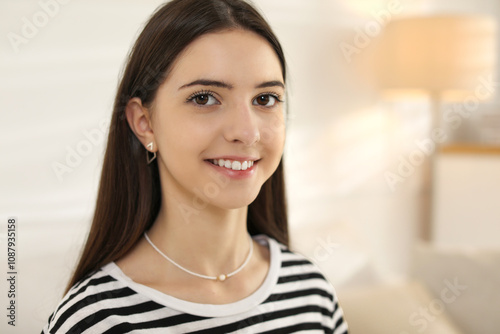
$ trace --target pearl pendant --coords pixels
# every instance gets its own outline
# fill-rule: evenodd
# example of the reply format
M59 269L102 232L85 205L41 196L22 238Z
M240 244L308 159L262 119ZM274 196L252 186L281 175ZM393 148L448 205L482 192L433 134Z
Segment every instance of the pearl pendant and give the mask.
M226 277L226 275L222 274L218 276L218 280L222 282L225 281Z

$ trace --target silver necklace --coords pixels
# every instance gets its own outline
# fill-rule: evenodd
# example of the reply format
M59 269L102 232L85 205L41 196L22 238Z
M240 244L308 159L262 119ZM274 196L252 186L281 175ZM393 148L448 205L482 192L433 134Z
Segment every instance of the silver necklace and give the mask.
M153 243L148 236L146 232L144 232L144 237L155 250L162 256L174 265L180 269L190 274L201 278L220 281L221 282L225 281L229 277L233 276L243 269L248 263L252 255L253 251L253 244L251 236L249 236L250 248L247 257L241 266L234 271L230 273L226 274L221 274L217 276L209 276L196 273L189 270L183 267L174 261L165 254L155 245Z

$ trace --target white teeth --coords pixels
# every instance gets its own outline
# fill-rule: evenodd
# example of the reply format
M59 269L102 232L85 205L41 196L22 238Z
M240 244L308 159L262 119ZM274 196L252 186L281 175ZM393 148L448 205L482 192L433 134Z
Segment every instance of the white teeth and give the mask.
M237 161L233 161L221 159L211 159L210 162L221 167L223 167L234 170L246 170L250 168L254 165L254 161L241 161L243 162Z
M234 170L241 170L241 162L237 161L233 161L232 163L232 167L230 167Z

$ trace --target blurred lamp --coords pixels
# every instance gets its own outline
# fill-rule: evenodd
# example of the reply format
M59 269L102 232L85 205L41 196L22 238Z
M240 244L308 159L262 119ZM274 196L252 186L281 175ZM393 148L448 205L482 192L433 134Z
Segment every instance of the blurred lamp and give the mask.
M478 78L491 75L495 69L496 61L496 23L493 18L478 16L453 15L449 16L416 17L390 21L384 30L381 47L382 53L379 81L383 89L415 89L424 90L433 95L439 95L448 91L452 91L468 93L473 92L479 84Z
M464 101L465 97L474 93L481 83L480 78L488 78L494 74L496 65L496 21L492 18L481 16L457 15L414 17L394 20L388 23L379 42L378 75L377 79L382 89L401 95L406 91L423 91L429 96L432 103L432 121L431 130L439 127L439 116L440 104L445 94L448 101L452 97L460 97L460 101ZM429 157L429 164L424 176L428 192L427 197L424 202L421 237L425 240L430 240L431 222L432 157Z

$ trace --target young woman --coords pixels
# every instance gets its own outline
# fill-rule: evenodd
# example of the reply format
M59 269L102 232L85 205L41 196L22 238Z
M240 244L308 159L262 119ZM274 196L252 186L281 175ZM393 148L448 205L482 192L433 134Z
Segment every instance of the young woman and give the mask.
M116 97L94 218L89 236L65 297L50 318L43 333L126 333L130 332L173 333L194 333L265 332L288 333L299 331L346 333L347 327L332 287L312 263L289 250L282 156L285 137L285 94L286 64L281 46L265 20L248 4L241 0L175 0L160 7L150 19L132 49Z

